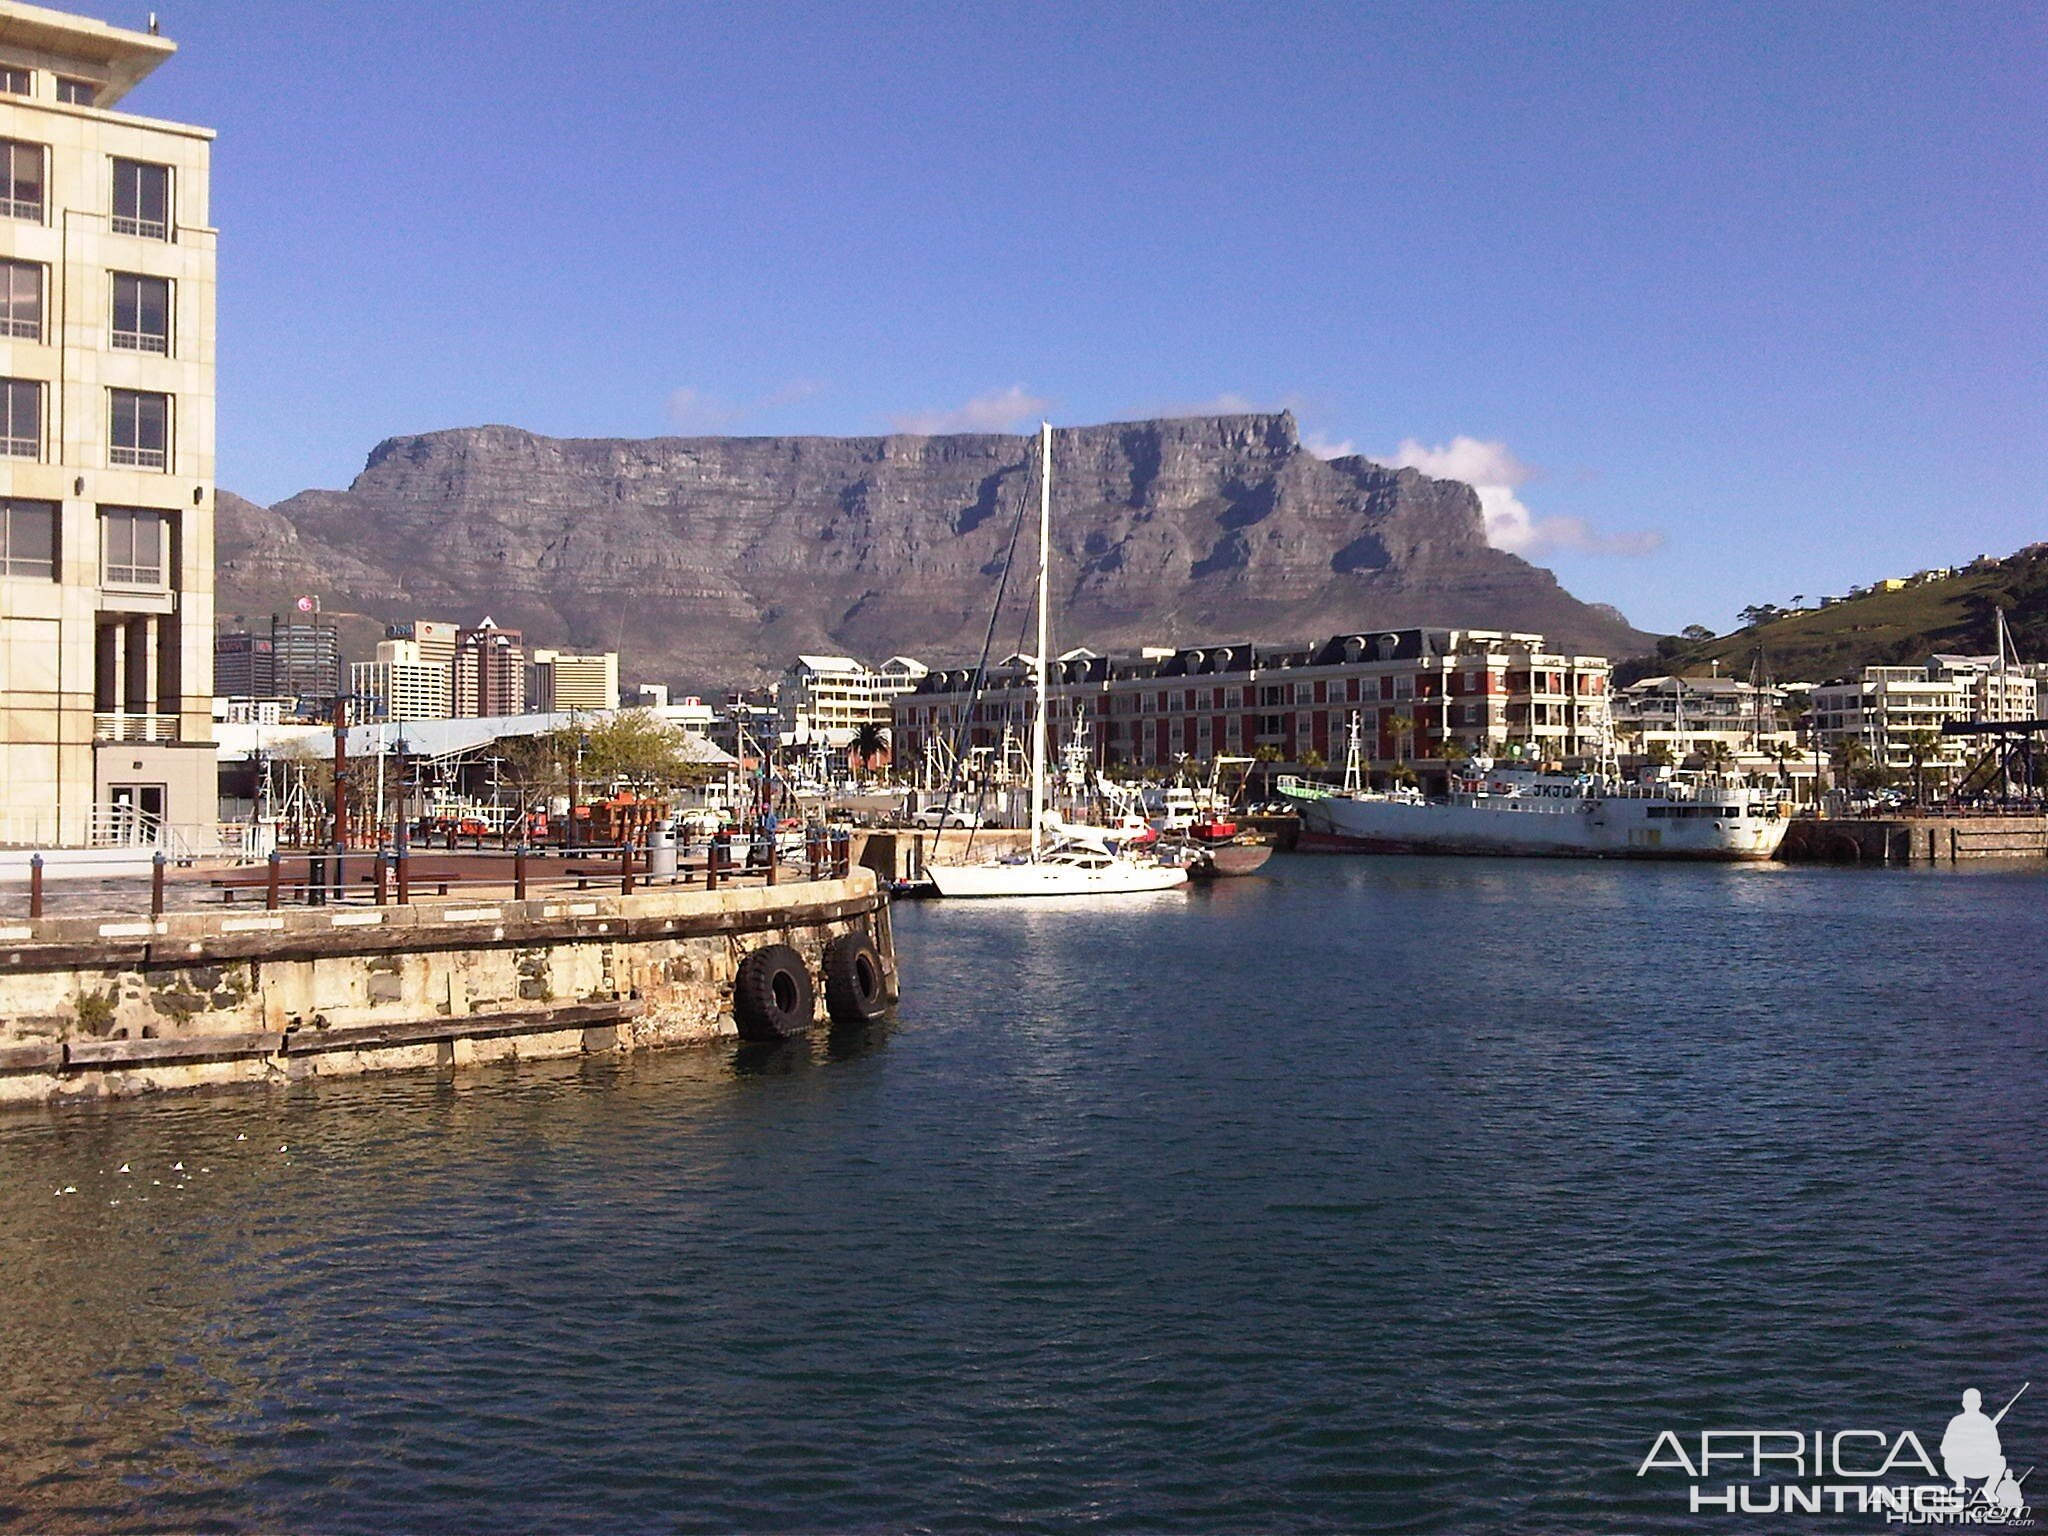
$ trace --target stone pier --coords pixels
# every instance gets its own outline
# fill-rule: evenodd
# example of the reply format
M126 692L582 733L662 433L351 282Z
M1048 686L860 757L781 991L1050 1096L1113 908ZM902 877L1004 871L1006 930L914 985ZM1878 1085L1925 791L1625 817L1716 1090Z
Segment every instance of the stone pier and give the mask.
M133 1095L187 1087L286 1083L313 1076L636 1049L732 1035L731 986L741 958L755 947L786 942L802 953L814 974L823 1025L821 960L825 946L842 932L865 932L881 954L893 998L894 963L886 900L870 870L855 868L843 879L711 891L668 889L633 895L557 895L525 902L477 898L396 905L261 911L231 908L147 917L62 917L0 925L0 1105Z
M1791 824L1777 857L1788 862L1826 862L1892 865L1957 862L1988 858L2039 858L2048 854L2048 815L1961 815L1884 818L1798 819Z

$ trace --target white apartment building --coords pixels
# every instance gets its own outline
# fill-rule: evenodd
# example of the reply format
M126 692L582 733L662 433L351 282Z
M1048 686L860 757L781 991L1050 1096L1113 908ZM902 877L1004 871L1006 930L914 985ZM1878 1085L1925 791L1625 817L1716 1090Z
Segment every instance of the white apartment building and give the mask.
M845 656L800 655L785 673L778 694L782 743L789 745L845 749L864 725L887 729L891 724L893 699L916 688L929 669L913 658L895 655L876 668Z
M1943 723L1954 721L2006 721L2038 718L2038 680L2029 669L2000 665L1997 658L1941 655L1924 666L1866 667L1859 676L1818 685L1812 692L1811 717L1814 738L1829 752L1848 739L1862 743L1874 763L1899 773L1912 771L1916 751L1923 767L1961 767L1977 745L1968 738L1937 736Z
M1799 735L1781 717L1789 696L1787 688L1728 677L1686 677L1664 676L1645 679L1615 690L1612 709L1615 734L1623 753L1648 756L1662 749L1676 761L1721 749L1732 755L1767 753L1773 747L1796 747Z
M211 130L119 112L125 94L176 50L167 39L56 11L0 0L0 842L86 843L111 821L167 823L210 832L217 815L212 726L215 235L208 212Z

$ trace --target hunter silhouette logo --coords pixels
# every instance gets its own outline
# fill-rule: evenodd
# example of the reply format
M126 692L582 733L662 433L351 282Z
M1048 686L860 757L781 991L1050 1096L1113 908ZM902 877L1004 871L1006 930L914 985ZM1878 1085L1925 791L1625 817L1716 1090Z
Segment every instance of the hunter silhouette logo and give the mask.
M1962 1493L1972 1481L1979 1484L1979 1491L1996 1509L2023 1513L2026 1504L2020 1488L2027 1474L2015 1478L2005 1456L1998 1426L2030 1384L2023 1384L1995 1417L1983 1414L1981 1393L1974 1387L1965 1391L1960 1402L1964 1411L1951 1418L1940 1445L1944 1471L1952 1479L1955 1492Z
M1938 1444L1939 1466L1916 1431L1867 1428L1823 1429L1713 1429L1688 1437L1668 1429L1660 1432L1635 1475L1676 1472L1688 1479L1687 1500L1692 1513L1761 1514L1857 1514L1882 1516L1887 1524L2028 1528L2035 1524L2024 1488L2034 1468L2015 1472L2001 1426L2031 1385L2024 1382L1994 1415L1984 1412L1982 1394L1973 1386L1960 1395L1961 1412L1950 1418Z

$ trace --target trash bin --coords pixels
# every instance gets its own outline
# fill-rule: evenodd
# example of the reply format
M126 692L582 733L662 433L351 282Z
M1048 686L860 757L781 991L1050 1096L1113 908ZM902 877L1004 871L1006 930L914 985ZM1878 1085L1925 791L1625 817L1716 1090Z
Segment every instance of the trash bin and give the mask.
M673 828L665 822L649 826L646 843L647 873L650 878L674 876L678 869L678 856Z

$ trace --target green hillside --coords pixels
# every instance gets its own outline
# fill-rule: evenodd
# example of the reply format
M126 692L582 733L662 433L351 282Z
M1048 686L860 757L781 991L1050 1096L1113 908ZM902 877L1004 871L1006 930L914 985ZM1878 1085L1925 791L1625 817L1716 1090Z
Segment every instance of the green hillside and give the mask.
M1661 672L1705 672L1718 659L1723 673L1745 673L1760 643L1772 674L1780 680L1824 681L1870 665L1919 664L1934 652L1989 654L1994 647L1995 609L2003 606L2021 660L2048 659L2048 544L2031 546L2004 560L1958 572L1955 576L1893 592L1874 592L1826 607L1788 613L1724 635L1696 641L1672 636L1660 642L1656 654L1625 663L1616 673L1624 681Z

